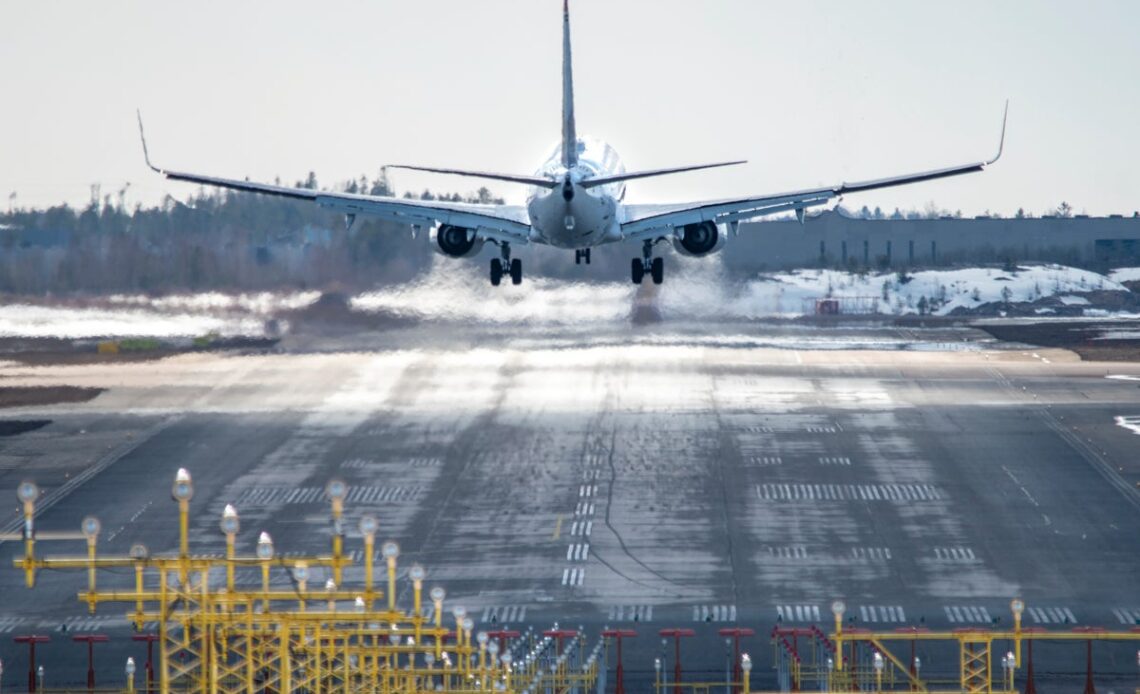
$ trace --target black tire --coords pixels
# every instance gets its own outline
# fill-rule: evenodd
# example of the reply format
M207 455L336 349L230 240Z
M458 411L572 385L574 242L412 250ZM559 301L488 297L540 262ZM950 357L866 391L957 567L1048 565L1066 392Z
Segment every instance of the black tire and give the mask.
M645 273L644 268L643 261L634 257L631 263L631 278L633 283L639 285L641 284Z
M496 258L491 260L490 273L491 284L494 286L499 286L503 275L503 266L501 260Z
M651 269L651 273L654 284L660 285L663 281L663 258L656 258L652 260Z
M520 285L522 282L522 269L521 260L516 258L510 262L510 274L513 285Z

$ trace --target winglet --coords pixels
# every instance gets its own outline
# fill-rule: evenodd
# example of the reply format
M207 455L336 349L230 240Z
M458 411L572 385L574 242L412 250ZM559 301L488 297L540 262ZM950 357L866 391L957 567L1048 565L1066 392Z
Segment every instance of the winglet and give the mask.
M162 170L152 164L150 160L141 116L141 111L136 108L136 115L137 115L141 141L144 154L144 159L147 166L154 171L159 173L163 173Z
M1007 98L1005 105L998 151L995 157L985 162L987 166L996 162L1001 158L1004 147L1004 142L1006 131L1006 126L1008 114L1009 101Z

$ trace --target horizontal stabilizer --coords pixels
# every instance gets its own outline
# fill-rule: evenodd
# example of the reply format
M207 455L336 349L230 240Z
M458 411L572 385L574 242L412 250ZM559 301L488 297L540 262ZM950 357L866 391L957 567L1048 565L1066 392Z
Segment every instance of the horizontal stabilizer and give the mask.
M434 173L454 175L517 183L552 189L561 183L546 177L520 175L441 168L404 165L389 165L384 168L392 168Z
M670 168L627 173L583 180L580 184L586 188L591 188L636 179L660 176L706 169L744 164L746 160Z

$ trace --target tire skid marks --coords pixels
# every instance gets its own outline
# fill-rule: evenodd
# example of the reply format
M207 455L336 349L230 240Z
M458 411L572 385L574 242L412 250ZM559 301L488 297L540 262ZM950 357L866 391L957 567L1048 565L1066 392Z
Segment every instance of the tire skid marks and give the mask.
M819 605L803 604L786 604L776 606L776 617L778 622L817 623L821 621Z
M944 495L935 485L925 484L787 484L765 483L756 486L756 493L761 500L768 501L934 501L945 499Z

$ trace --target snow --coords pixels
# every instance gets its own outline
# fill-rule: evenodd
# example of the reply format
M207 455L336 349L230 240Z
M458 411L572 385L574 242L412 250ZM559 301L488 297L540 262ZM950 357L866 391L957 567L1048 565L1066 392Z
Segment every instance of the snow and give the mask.
M1090 305L1090 301L1086 297L1067 295L1058 297L1060 301L1063 305L1072 306L1070 305L1082 306L1086 306Z
M1115 282L1135 281L1140 280L1140 267L1133 267L1129 268L1120 268L1110 271L1108 277Z

